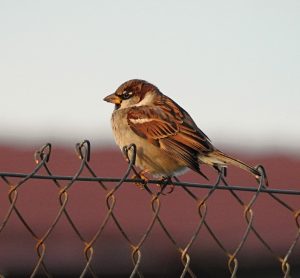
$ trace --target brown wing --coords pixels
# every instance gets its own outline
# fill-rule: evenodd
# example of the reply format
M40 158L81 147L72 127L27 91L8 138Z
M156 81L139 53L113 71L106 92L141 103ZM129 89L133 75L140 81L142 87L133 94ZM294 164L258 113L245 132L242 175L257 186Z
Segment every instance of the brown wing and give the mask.
M209 139L197 126L193 120L187 112L176 103L166 96L162 95L160 99L157 100L155 104L159 106L164 112L171 114L173 119L177 119L176 120L179 127L179 131L173 139L186 145L199 153L205 153L210 152L215 149L211 143Z
M179 128L177 122L171 119L168 114L164 113L164 111L159 108L147 106L141 106L139 107L135 107L129 110L127 116L127 120L129 125L134 132L140 136L148 140L156 140L166 138L175 135L179 132Z
M198 157L199 153L209 152L213 148L207 136L199 129L197 127L187 112L181 108L169 98L163 95L155 104L155 106L145 106L135 107L129 110L127 118L129 126L138 135L146 139L153 144L160 146L163 150L181 160L191 169L203 175L199 170Z

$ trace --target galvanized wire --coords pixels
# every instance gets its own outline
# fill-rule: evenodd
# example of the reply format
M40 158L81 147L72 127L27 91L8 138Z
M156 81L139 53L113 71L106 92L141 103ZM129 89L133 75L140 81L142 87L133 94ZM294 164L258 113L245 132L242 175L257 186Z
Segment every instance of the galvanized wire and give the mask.
M180 257L182 267L180 277L197 277L197 273L192 269L191 262L192 258L191 249L199 237L199 232L205 229L227 258L229 277L236 277L239 269L239 255L248 239L250 234L254 235L262 245L277 261L281 267L282 277L290 277L291 268L290 259L299 243L300 231L300 201L298 207L293 207L281 198L281 195L300 196L300 191L268 187L266 173L262 165L256 168L261 174L257 187L241 186L235 186L227 184L225 177L224 169L220 169L215 182L211 184L200 184L181 182L178 178L154 180L145 180L137 177L138 173L134 167L136 154L136 148L134 144L124 148L124 155L128 162L127 169L121 178L98 177L90 164L91 149L89 141L86 140L76 145L75 150L80 163L78 168L73 176L54 175L48 164L51 154L51 144L47 144L34 153L34 157L36 164L35 168L29 173L15 173L1 172L0 177L9 187L8 195L9 207L0 224L0 234L6 227L14 212L34 240L37 259L29 277L36 277L41 274L47 277L52 277L51 270L46 266L45 256L47 249L47 240L61 219L64 217L82 245L83 257L85 261L84 267L78 277L90 276L95 277L99 276L92 265L95 260L95 247L108 223L111 220L131 249L132 270L128 277L144 277L141 265L144 245L148 241L156 223L160 227ZM267 194L276 202L293 216L295 225L295 235L293 240L284 254L277 254L266 240L259 232L254 223L255 214L253 208L260 194ZM22 212L18 207L18 199L20 188L26 185L29 181L34 179L39 181L50 180L57 190L57 198L59 202L59 208L54 218L46 231L42 234L38 234L35 230L27 221ZM98 184L100 189L105 193L106 213L97 230L91 238L86 238L75 223L68 210L69 193L75 182L93 182ZM243 209L243 216L246 226L235 250L229 250L218 236L216 231L212 228L207 218L208 212L208 201L218 189L229 191L234 201ZM149 197L152 216L143 234L138 241L134 241L124 227L115 213L115 208L117 199L116 194L122 185L127 183L136 183L146 189ZM180 187L189 198L191 203L196 207L198 219L191 237L186 239L186 244L182 245L177 241L172 233L167 227L160 213L162 196L167 194L168 198L172 198L171 192L173 187ZM254 193L250 201L244 201L239 195L241 191ZM196 195L191 189L209 189L204 196ZM83 171L87 171L91 176L82 175ZM40 169L44 169L45 175L39 174ZM12 182L12 178L17 178L19 182ZM136 178L130 178L130 174L135 174ZM156 189L149 185L156 184Z

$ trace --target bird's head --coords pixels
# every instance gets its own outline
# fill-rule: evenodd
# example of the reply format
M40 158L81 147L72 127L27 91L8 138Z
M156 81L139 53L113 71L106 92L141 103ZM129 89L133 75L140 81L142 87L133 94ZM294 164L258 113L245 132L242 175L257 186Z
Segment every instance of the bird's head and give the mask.
M127 81L119 86L115 92L105 97L104 100L105 101L115 104L115 109L121 109L129 107L145 105L151 104L156 95L160 93L157 87L151 84L146 81L137 79Z

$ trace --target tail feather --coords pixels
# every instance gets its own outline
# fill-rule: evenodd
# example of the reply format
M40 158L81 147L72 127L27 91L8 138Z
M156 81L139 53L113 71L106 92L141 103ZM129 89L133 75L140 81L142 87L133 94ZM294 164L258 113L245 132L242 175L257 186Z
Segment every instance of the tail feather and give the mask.
M223 166L232 165L240 168L247 171L254 175L257 180L261 175L259 171L243 162L227 155L218 150L214 150L206 156L202 156L199 158L202 162L215 166Z

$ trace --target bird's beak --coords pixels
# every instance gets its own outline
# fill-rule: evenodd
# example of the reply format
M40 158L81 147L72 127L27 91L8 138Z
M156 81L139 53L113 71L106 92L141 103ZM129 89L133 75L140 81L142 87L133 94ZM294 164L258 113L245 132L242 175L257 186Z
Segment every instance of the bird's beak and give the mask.
M113 103L117 105L120 105L121 103L121 98L116 95L113 93L113 94L106 96L103 100L107 102Z

